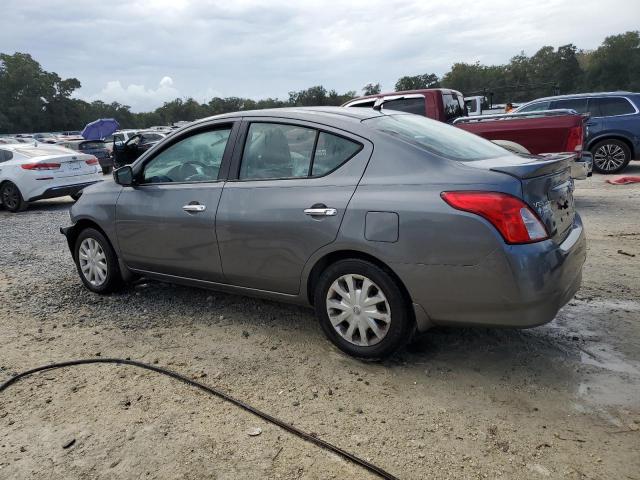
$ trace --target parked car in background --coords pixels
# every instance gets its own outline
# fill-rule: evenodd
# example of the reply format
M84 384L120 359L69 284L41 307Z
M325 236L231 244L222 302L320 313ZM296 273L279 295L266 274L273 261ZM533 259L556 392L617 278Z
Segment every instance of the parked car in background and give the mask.
M475 116L469 117L466 110L464 98L460 92L447 89L426 89L382 94L358 98L345 103L344 107L378 108L382 111L389 110L401 111L428 117L443 122L452 123L457 127L471 132L496 143L514 152L535 154L565 152L575 152L574 159L578 162L573 169L577 179L586 178L591 160L589 156L583 158L582 151L584 136L584 117L568 110L547 115L541 111L525 115L514 115L510 114Z
M381 110L391 110L412 113L448 123L452 123L456 118L468 115L463 96L460 92L454 90L439 88L415 90L385 93L361 97L349 101L341 106L345 107L372 108L376 105L380 106Z
M95 156L98 160L103 173L104 174L110 173L113 168L113 159L111 153L107 147L107 144L101 140L83 140L79 141L67 141L59 144L65 147L87 154Z
M44 143L48 143L53 144L57 143L58 140L57 140L56 136L51 133L33 133L33 138L39 142Z
M162 139L167 136L162 133L154 131L141 131L133 135L123 142L118 142L114 140L112 154L114 167L117 168L131 163L137 159L141 154L148 150Z
M585 148L593 153L593 168L600 173L617 173L621 171L634 159L640 159L640 93L624 92L605 92L557 96L538 99L521 106L515 111L523 113L557 109L571 109L581 114L589 114L589 118L586 124Z
M20 138L19 138L11 136L0 136L0 144L7 144L24 143L28 140Z
M323 331L341 350L361 358L380 358L392 353L409 340L415 330L423 331L434 325L531 327L550 321L579 288L586 247L582 223L575 210L567 155L523 158L463 130L419 116L361 108L317 107L236 112L200 120L162 140L133 163L114 171L114 180L88 188L71 210L71 227L63 228L82 282L91 292L108 293L136 274L167 281L314 306Z
M69 195L76 199L80 191L85 187L101 180L99 173L99 162L95 156L81 153L56 145L39 144L35 145L27 144L12 144L8 145L0 145L0 204L13 213L26 209L29 203L41 199L59 197Z

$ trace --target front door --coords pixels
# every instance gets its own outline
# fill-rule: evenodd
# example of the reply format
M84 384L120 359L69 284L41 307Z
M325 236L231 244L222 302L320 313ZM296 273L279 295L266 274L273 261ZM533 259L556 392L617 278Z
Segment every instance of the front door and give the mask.
M137 186L124 188L117 202L116 220L117 236L122 258L129 267L138 270L209 281L220 281L223 277L215 230L215 216L224 182L219 180L221 167L231 153L234 128L233 123L215 125L185 133L133 168Z
M313 253L336 238L345 210L363 173L372 151L370 143L366 140L311 123L280 123L276 120L255 119L246 121L243 128L244 148L238 148L232 164L232 177L224 186L216 220L216 228L225 278L228 283L246 287L289 294L297 294L303 267Z

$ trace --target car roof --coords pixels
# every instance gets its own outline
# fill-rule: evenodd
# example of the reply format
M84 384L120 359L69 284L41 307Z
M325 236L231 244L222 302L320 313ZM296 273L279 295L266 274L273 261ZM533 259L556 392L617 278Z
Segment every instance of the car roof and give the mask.
M563 99L586 98L596 97L617 96L637 95L637 93L628 91L610 91L608 92L602 92L582 93L561 95L544 97L533 100L526 103L527 105L535 102L557 100Z
M358 129L362 120L389 115L389 114L372 109L358 109L352 108L325 106L327 107L291 107L231 112L201 119L193 122L185 127L188 127L213 120L228 118L256 117L275 118L306 121L323 124L348 130L354 128ZM393 114L406 114L402 112L393 112Z

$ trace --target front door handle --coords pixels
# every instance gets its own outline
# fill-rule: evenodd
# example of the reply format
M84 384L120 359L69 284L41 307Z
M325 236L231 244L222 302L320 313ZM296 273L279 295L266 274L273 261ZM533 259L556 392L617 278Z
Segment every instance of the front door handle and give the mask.
M206 210L206 206L201 204L191 204L185 205L181 208L186 212L191 213L195 213L202 212Z
M337 209L333 208L329 208L325 207L321 208L315 208L311 207L313 208L308 208L304 210L305 215L316 216L333 216L337 215Z

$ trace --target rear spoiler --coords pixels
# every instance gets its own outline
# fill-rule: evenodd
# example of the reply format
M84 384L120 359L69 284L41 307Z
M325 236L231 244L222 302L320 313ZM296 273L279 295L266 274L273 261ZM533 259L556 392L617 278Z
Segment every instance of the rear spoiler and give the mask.
M577 153L569 153L546 154L543 156L531 156L531 162L517 165L509 165L492 167L490 170L503 173L522 179L537 177L542 176L564 170L571 167L577 157Z
M538 118L558 116L569 115L579 115L574 109L555 109L553 110L545 110L533 112L510 113L462 117L456 118L453 122L454 125L464 123L470 123L497 120L514 120L526 118Z

